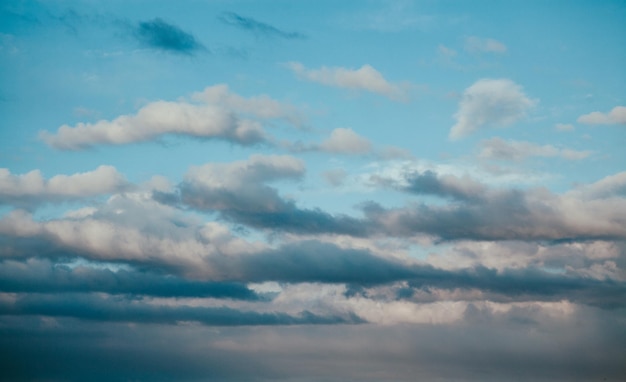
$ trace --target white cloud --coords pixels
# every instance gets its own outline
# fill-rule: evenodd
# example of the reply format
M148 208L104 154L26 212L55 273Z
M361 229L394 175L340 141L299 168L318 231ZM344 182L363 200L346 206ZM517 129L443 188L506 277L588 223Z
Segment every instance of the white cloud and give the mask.
M578 118L576 122L593 125L604 124L626 124L626 106L616 106L608 113L603 113L598 111L583 115Z
M481 38L474 36L470 36L465 39L464 49L469 52L474 53L484 52L495 53L503 53L507 51L506 45L501 42L491 38Z
M102 165L92 171L67 175L58 175L46 180L38 169L21 175L13 175L8 169L0 168L0 202L11 203L22 205L30 205L48 201L55 201L86 197L117 192L129 186L129 184L125 179L114 167Z
M302 64L298 62L290 62L285 65L296 74L299 78L329 86L357 90L363 90L383 95L391 99L400 100L406 96L405 91L400 85L391 83L386 80L383 75L371 66L367 64L358 69L351 69L340 67L326 67L324 66L319 69L308 69Z
M537 102L527 97L519 85L508 79L481 79L466 89L459 104L459 109L454 116L458 122L451 129L449 135L450 139L458 139L468 135L474 131L484 127L505 127L523 118L527 113Z
M293 152L325 152L337 154L362 155L371 153L373 148L371 142L367 139L361 136L351 129L347 128L337 128L332 131L329 137L320 143L283 142L283 147Z
M261 120L274 119L284 119L294 124L299 124L301 120L294 107L263 96L247 99L230 92L224 84L206 88L203 92L192 94L193 103L183 100L175 102L165 101L152 102L141 108L136 114L120 116L112 120L103 120L93 123L79 123L75 126L62 125L55 134L43 130L39 135L48 145L65 150L76 150L88 148L100 144L119 145L150 140L166 134L175 134L201 138L213 138L225 140L243 145L249 145L265 141L267 138L261 124Z
M558 123L555 125L555 129L559 131L570 131L574 130L574 126L572 124L568 124Z
M569 160L580 160L588 157L592 153L589 151L580 151L569 149L559 148L552 145L540 145L530 142L525 141L505 140L498 138L492 138L481 143L482 148L478 156L483 158L509 160L517 161L522 160L528 157L557 157Z
M321 143L320 148L321 150L333 153L360 154L364 154L370 152L372 148L370 141L348 128L337 128L332 131L330 136L328 139Z
M263 119L284 119L294 125L299 126L304 123L304 117L297 108L292 105L278 101L266 95L262 95L248 98L243 97L230 91L228 85L223 84L208 87L201 92L197 92L191 95L193 100L221 106L229 110Z

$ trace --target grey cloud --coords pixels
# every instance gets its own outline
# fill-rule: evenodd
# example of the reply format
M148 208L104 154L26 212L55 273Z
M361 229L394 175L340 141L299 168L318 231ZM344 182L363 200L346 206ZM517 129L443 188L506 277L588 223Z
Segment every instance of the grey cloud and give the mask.
M379 177L373 179L375 183L400 189L411 193L435 195L454 198L459 202L442 205L419 203L400 208L386 209L374 202L362 204L370 227L376 231L394 236L410 236L420 232L445 240L469 239L474 240L540 240L557 241L561 240L622 239L626 237L625 223L626 200L622 198L604 198L591 192L571 192L560 195L552 193L545 189L518 190L514 189L491 189L469 178L462 181L454 176L442 176L432 172L417 175L406 173L404 183ZM619 175L585 187L589 190L603 188L619 188L621 181Z
M122 269L115 271L108 269L101 269L83 266L71 267L66 265L53 263L48 260L29 259L23 262L7 260L0 262L0 288L3 292L24 293L22 292L51 294L73 292L98 292L139 296L174 297L206 297L248 300L257 300L261 297L241 283L229 282L210 282L190 280L176 276L160 273Z
M276 37L288 39L304 39L308 37L304 34L299 32L287 32L279 29L269 24L247 17L245 17L233 12L225 12L217 18L226 24L237 27L244 30L252 32L258 36L269 37Z
M290 156L264 156L256 155L247 160L226 164L211 164L191 169L180 186L180 198L182 203L198 210L219 212L225 219L257 228L273 229L297 233L335 233L339 234L364 235L366 230L359 220L346 216L335 216L318 209L300 209L295 203L280 196L275 188L268 186L267 182L282 179L299 179L304 173L304 166L302 162ZM160 195L161 200L173 199L172 196Z
M119 323L73 320L59 317L49 326L36 317L0 317L0 362L5 378L16 381L53 379L74 381L87 380L101 381L120 380L192 381L205 380L220 382L281 380L287 382L346 382L391 380L401 382L421 380L493 382L512 379L522 381L585 381L596 380L619 381L626 371L623 361L626 341L623 315L619 312L603 312L600 316L595 309L577 309L565 318L546 317L531 307L501 315L479 308L468 308L464 322L453 325L363 325L232 327L215 328L195 325L127 325Z
M361 319L354 315L338 316L320 316L304 310L300 315L294 316L284 313L263 313L251 311L241 311L225 307L203 307L155 305L134 301L121 297L104 297L91 294L58 294L52 295L30 294L19 294L14 301L0 301L0 315L43 315L53 317L73 317L87 320L175 324L181 321L192 321L213 326L285 325L321 324L326 325L330 324L363 323Z
M206 49L193 35L185 31L174 25L170 24L159 18L156 18L152 20L139 22L134 31L135 36L139 42L148 47L168 52L187 54L193 54Z

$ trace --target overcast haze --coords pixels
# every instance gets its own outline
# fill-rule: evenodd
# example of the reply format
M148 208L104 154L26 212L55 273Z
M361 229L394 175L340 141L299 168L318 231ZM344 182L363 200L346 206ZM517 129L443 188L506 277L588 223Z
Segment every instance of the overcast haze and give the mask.
M621 381L626 374L626 60L626 4L622 1L82 1L3 1L0 10L0 379L10 381L397 381Z

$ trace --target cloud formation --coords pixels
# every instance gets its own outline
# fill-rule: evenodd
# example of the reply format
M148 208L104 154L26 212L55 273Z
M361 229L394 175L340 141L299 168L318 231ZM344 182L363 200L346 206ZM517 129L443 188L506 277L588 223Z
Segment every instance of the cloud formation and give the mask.
M506 127L522 119L537 102L527 97L521 86L508 79L481 79L466 89L459 104L459 108L454 116L457 121L450 131L448 136L453 140L462 138L481 128L500 127Z
M194 36L174 25L170 24L160 18L156 18L152 20L139 22L134 31L134 35L140 43L147 47L163 51L177 53L188 54L192 54L206 49L202 44L198 42Z
M254 155L247 160L224 164L208 164L190 169L180 187L180 198L182 203L198 210L219 212L221 216L231 221L257 228L291 232L312 233L331 233L357 235L363 235L367 228L360 225L358 220L347 216L334 216L319 209L300 209L295 202L279 195L278 190L266 184L272 181L283 179L297 180L303 176L305 170L303 162L291 156L268 156Z
M573 191L559 195L540 188L524 190L512 189L492 189L475 181L461 180L451 175L443 175L430 172L418 175L409 172L401 180L390 178L373 178L374 182L419 195L432 195L455 199L459 202L441 205L418 203L411 206L387 209L375 203L364 204L364 212L371 225L388 235L406 237L420 233L430 235L445 240L513 240L584 241L594 239L622 240L626 238L626 214L626 199L617 196L623 181L622 177L603 179L587 187L593 190L599 188L607 192Z
M626 124L626 106L615 106L610 112L606 113L596 111L588 114L582 115L577 119L577 122L585 124L593 125L612 124Z
M264 96L247 99L232 93L223 84L205 88L202 93L195 93L192 97L192 101L155 101L144 106L135 114L123 115L109 121L103 120L93 123L79 123L74 126L63 125L54 133L44 131L40 132L40 138L49 145L59 150L82 150L98 145L119 145L152 140L168 134L180 135L206 139L218 139L246 146L266 142L268 138L262 126L263 120L282 119L298 123L298 119L293 107Z
M119 192L131 186L124 177L112 166L102 165L92 171L67 175L58 175L46 180L38 169L21 175L14 175L7 169L0 168L0 204L8 204L25 208L30 208L43 203L66 201Z
M318 69L308 69L302 64L298 62L290 62L285 65L301 79L329 86L354 90L366 91L382 95L394 100L401 100L406 97L406 93L401 85L391 83L386 80L383 75L371 66L367 64L358 69L352 69L340 67L322 67Z
M299 32L286 32L271 25L254 19L255 18L245 17L233 12L225 12L217 18L225 23L253 33L258 36L269 37L277 37L287 39L304 39L308 37L304 34Z
M523 141L505 140L495 137L481 142L481 150L478 157L490 159L516 161L520 161L530 157L556 157L568 160L583 160L591 155L591 151L580 151L556 147L552 145L539 145L531 142Z

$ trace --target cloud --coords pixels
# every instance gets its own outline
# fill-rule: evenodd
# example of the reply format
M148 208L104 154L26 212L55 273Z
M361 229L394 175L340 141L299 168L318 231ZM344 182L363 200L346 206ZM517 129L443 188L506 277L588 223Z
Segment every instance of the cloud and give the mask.
M481 38L474 36L470 36L465 39L465 43L464 48L467 52L474 53L503 53L507 51L507 47L501 42L491 38Z
M337 187L342 185L347 178L348 174L347 171L341 168L335 168L337 169L332 169L324 172L322 175L324 179L330 186Z
M114 167L102 165L92 171L67 175L58 175L46 180L38 169L21 175L14 175L7 169L0 168L0 204L8 204L25 208L31 208L39 204L78 199L119 192L131 186L122 175Z
M308 37L304 34L299 32L287 32L279 29L269 24L258 21L252 18L242 16L233 12L225 12L217 19L225 23L253 33L258 36L269 37L277 37L287 39L305 39Z
M345 233L356 235L363 235L366 227L360 227L359 220L345 216L335 216L318 209L301 209L292 201L281 197L276 189L265 184L275 180L286 179L297 180L303 176L305 170L303 162L291 156L267 156L255 155L244 161L222 164L212 163L190 169L180 187L180 198L182 203L198 210L219 212L221 216L231 221L257 228L291 232L314 233L334 232L338 234Z
M419 380L456 380L494 382L509 379L513 370L518 380L546 381L550 380L587 381L597 379L598 374L608 380L619 380L624 372L622 355L625 351L622 319L619 312L604 312L601 316L596 310L574 308L569 315L555 314L560 307L547 308L537 304L504 311L478 305L467 310L464 322L454 325L417 324L413 325L364 325L229 327L214 328L196 325L133 325L55 318L56 325L45 325L36 317L20 316L18 320L5 320L2 327L3 373L9 380L88 380L99 381L133 379L144 380L169 379L183 381L210 379L218 381L244 381L281 380L287 382L323 380L328 382L393 380L400 382ZM579 351L590 346L604 351L591 352ZM37 368L25 360L38 359ZM67 367L67 359L75 361L72 367ZM107 370L105 376L93 370Z
M319 69L308 69L302 64L298 62L290 62L285 65L300 78L305 80L322 84L328 86L355 90L366 91L382 95L394 100L401 100L406 97L406 93L402 86L388 82L378 71L371 66L367 64L358 69L351 69L340 67L326 67L324 66Z
M452 197L460 202L442 205L418 203L404 207L386 209L372 202L363 206L370 229L393 236L406 237L420 233L430 235L445 240L457 240L461 239L498 241L503 240L541 240L556 241L563 240L584 241L594 239L623 240L626 236L626 199L599 193L571 192L559 195L542 188L525 190L509 189L491 189L477 182L459 181L455 178L445 178L433 172L417 176L407 173L403 182L392 179L374 179L379 184L396 188L419 195L436 195L444 198ZM620 182L604 179L587 187L599 187L613 191L621 189ZM606 181L612 187L601 187Z
M570 149L558 148L552 145L540 145L530 142L524 141L504 140L500 138L493 138L481 142L481 150L478 157L485 158L503 160L520 161L530 157L557 157L568 160L579 160L587 158L592 153L589 151L579 151Z
M103 120L93 123L79 123L75 126L62 125L55 134L43 130L39 135L42 140L52 147L63 150L77 150L86 149L99 144L119 145L152 140L168 134L173 134L206 139L219 139L245 146L266 142L267 138L261 122L267 120L282 119L299 123L292 106L282 104L265 96L247 99L232 93L223 84L205 88L203 93L196 93L192 96L193 102L183 100L175 102L169 101L156 101L143 106L135 115L123 115L109 121ZM254 118L244 118L249 116Z
M173 297L205 297L250 300L257 300L261 297L248 288L244 284L232 282L212 282L189 280L178 276L161 274L154 272L122 269L116 270L98 267L101 263L70 266L73 264L54 263L49 260L30 258L25 261L7 260L0 262L0 289L5 292L16 293L40 293L47 294L70 293L91 293L96 292L134 296Z
M322 142L317 144L304 144L299 142L293 143L285 143L284 146L292 152L300 152L315 151L332 153L337 154L362 155L372 153L372 145L370 141L356 133L354 130L347 128L337 128L332 130L330 136Z
M19 295L13 302L0 301L0 315L44 315L50 317L71 317L92 320L114 322L156 323L175 324L181 321L191 321L213 326L224 326L301 325L359 323L364 322L354 315L345 317L323 317L305 311L297 316L281 313L245 312L225 307L209 307L175 306L148 304L117 297L103 297L96 295L69 294L65 295L28 295Z
M458 122L451 129L449 135L450 139L460 139L479 129L487 127L505 127L512 124L525 117L527 113L537 102L528 98L523 92L522 87L508 79L481 79L466 89L459 104L459 109L454 116Z
M202 44L198 42L194 36L174 25L170 24L159 18L156 18L152 20L139 22L134 29L134 35L137 40L144 45L151 48L168 52L187 54L193 54L207 49Z
M626 106L616 106L608 113L594 112L580 116L577 120L577 122L585 124L595 125L604 124L626 124Z
M568 124L558 123L555 125L555 129L559 131L570 131L574 130L574 126L572 124Z

